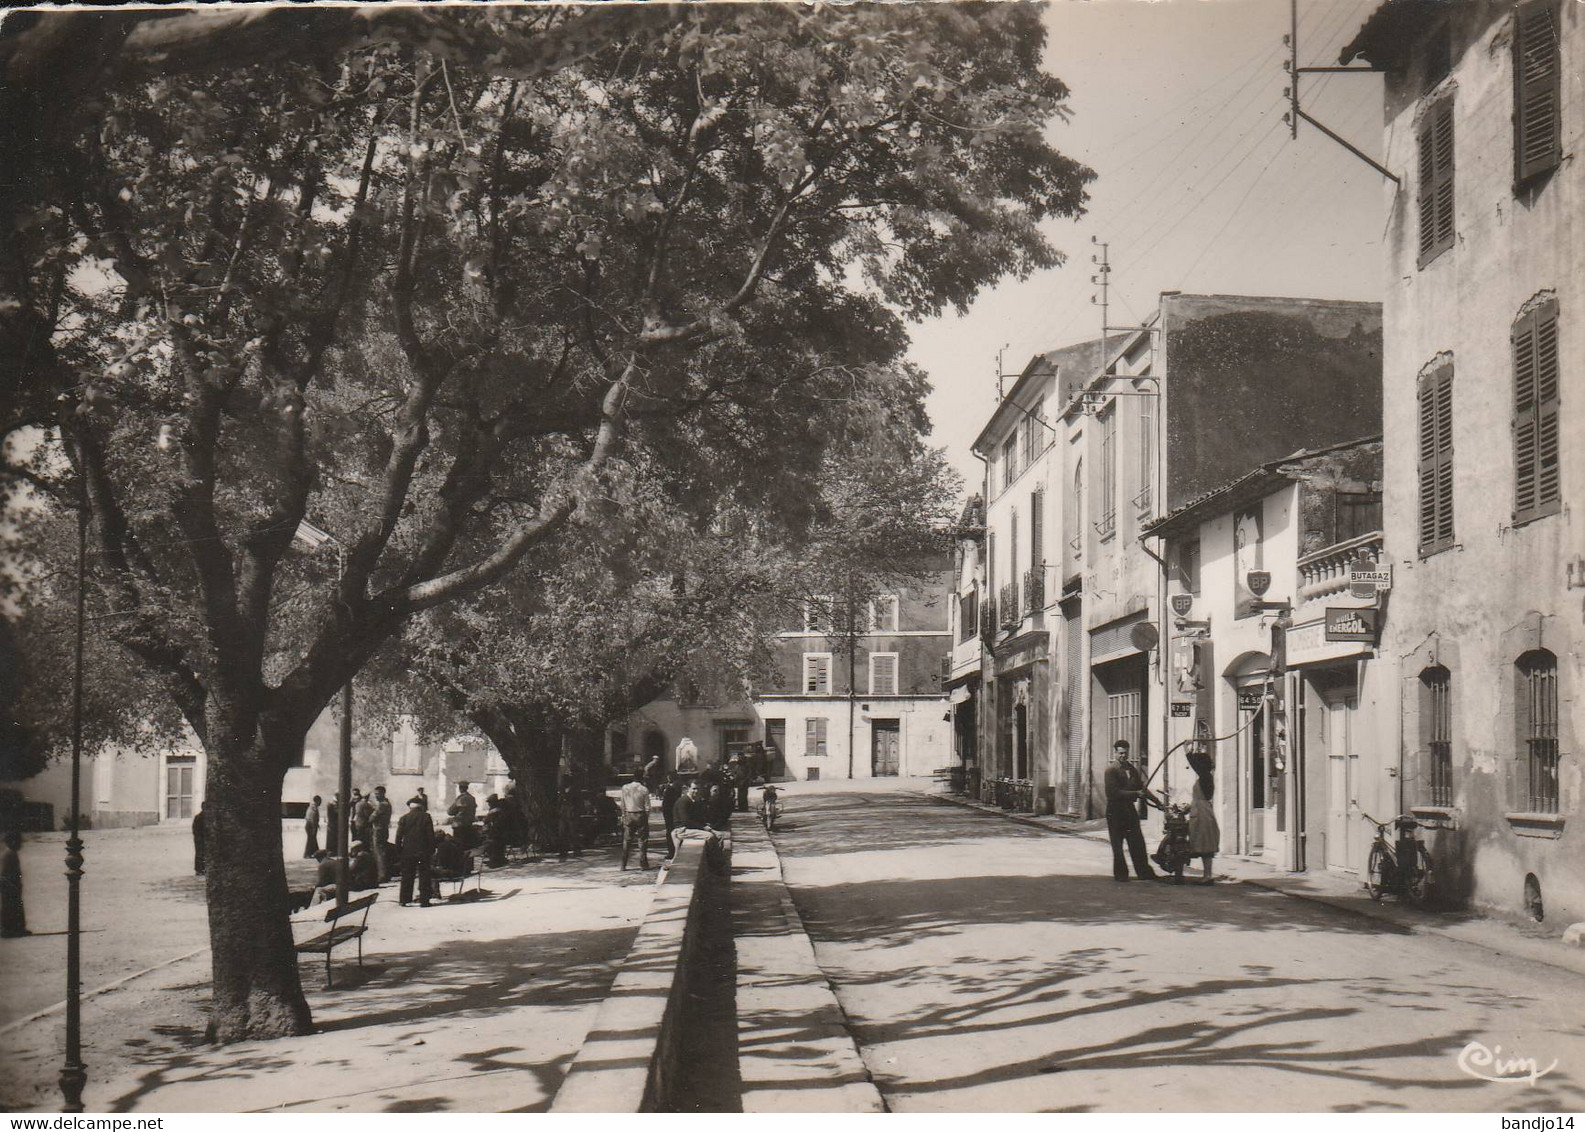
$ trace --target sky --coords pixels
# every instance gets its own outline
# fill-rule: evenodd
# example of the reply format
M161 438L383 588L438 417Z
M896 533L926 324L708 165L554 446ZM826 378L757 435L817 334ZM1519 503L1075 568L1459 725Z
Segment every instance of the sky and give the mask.
M1150 315L1162 290L1376 300L1382 297L1384 263L1380 251L1392 183L1306 123L1294 140L1284 122L1289 4L1284 0L1049 0L1046 68L1069 85L1071 117L1048 132L1055 147L1097 171L1086 215L1046 224L1048 238L1068 257L1064 266L990 289L962 316L951 314L914 326L910 358L928 372L935 388L928 402L935 435L973 493L983 471L968 449L995 407L998 353L1006 373L1015 374L1039 351L1101 335L1101 308L1091 304L1093 239L1110 244L1112 325L1137 325ZM1374 157L1380 156L1383 113L1380 75L1303 76L1300 89L1303 109ZM1338 52L1381 0L1298 0L1300 65L1336 65Z

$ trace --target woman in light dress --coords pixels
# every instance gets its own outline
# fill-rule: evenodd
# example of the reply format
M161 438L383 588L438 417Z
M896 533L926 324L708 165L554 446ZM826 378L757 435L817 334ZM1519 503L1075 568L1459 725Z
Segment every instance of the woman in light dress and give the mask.
M1189 819L1189 855L1201 858L1203 868L1202 884L1213 884L1212 859L1219 850L1220 830L1211 802L1214 795L1214 773L1209 767L1196 767L1196 780L1192 788Z

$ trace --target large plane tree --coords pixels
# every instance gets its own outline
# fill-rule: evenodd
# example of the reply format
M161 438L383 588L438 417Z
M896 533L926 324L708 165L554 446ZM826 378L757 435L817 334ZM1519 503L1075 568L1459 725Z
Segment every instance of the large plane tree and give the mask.
M524 65L545 25L541 10L459 11L428 37L320 33L327 47L217 67L226 39L207 41L203 67L174 49L168 67L115 65L148 24L109 44L85 38L82 53L108 62L81 82L69 113L23 83L8 94L55 135L25 151L2 189L14 233L0 275L8 473L91 511L96 589L117 642L145 665L206 747L214 1037L224 1041L305 1031L311 1025L290 942L278 819L281 784L309 726L340 686L423 612L476 595L586 519L630 430L675 420L727 422L762 474L799 498L798 451L823 442L783 410L836 366L872 366L896 357L907 319L966 305L987 284L1061 261L1039 224L1080 211L1089 174L1046 142L1067 90L1039 67L1044 34L1033 6L993 5L699 6L658 25L641 7L616 9L576 51ZM305 517L336 536L338 553L297 554L292 537ZM690 460L688 448L654 443L655 459Z

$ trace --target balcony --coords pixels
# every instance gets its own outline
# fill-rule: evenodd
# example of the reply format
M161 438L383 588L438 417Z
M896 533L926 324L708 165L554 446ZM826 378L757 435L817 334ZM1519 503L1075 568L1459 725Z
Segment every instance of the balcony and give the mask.
M1045 606L1044 570L1039 568L1026 571L1023 576L1024 616L1033 616L1042 612Z
M1383 534L1378 530L1300 557L1298 564L1298 603L1323 600L1348 590L1350 563L1360 557L1380 561L1383 549Z
M1019 588L1017 582L1004 583L999 592L998 605L1001 613L1000 626L1005 629L1016 629L1021 618L1019 602Z

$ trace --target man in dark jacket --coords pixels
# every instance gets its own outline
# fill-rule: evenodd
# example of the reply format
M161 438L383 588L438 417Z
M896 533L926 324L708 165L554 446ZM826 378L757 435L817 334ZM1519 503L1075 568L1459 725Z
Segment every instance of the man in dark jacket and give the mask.
M1114 760L1105 772L1104 781L1108 832L1112 849L1114 879L1118 881L1130 880L1123 848L1125 841L1136 873L1141 879L1158 879L1150 864L1138 813L1139 800L1148 796L1142 777L1130 759L1130 745L1125 739L1114 742Z
M675 824L675 808L684 792L675 772L670 772L660 795L662 815L664 823L668 858L674 856L675 850L672 838L672 832Z
M393 808L386 795L386 788L382 785L374 788L374 803L371 827L372 846L381 883L392 878L393 864L389 854Z
M398 822L395 843L398 858L401 863L401 875L399 901L404 907L412 901L415 874L419 882L420 907L430 906L433 887L431 860L435 845L433 821L418 797L409 799L407 812Z
M192 833L194 845L194 875L205 876L207 859L206 846L206 820L201 803L199 809L192 820Z

